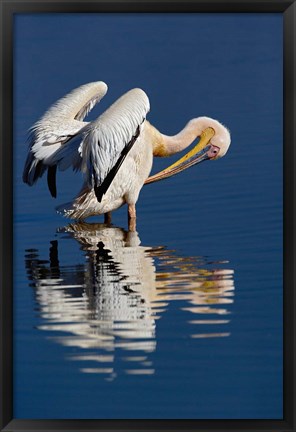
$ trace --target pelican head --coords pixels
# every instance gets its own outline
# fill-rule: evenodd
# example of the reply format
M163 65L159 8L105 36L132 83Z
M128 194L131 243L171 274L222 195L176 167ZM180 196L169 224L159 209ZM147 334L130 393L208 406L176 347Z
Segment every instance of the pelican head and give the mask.
M208 159L213 160L219 159L224 156L227 152L229 148L231 141L230 133L228 129L223 125L217 121L211 118L212 126L209 127L212 128L215 134L210 139L209 144L213 147L209 151L208 155ZM203 130L201 135L205 134L207 127ZM207 145L206 141L204 145Z
M224 156L227 152L231 142L231 138L228 129L216 120L206 117L199 117L190 121L186 127L190 131L191 129L193 135L200 139L198 142L188 153L173 164L160 172L148 178L145 183L150 183L170 177L181 172L188 168L206 160L215 160Z

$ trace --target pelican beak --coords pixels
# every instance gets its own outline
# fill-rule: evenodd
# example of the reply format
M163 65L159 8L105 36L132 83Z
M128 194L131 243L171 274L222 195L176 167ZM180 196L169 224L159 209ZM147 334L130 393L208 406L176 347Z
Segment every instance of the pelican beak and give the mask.
M211 139L215 134L214 128L209 127L204 130L200 136L200 139L197 145L190 151L176 162L165 169L148 178L144 183L147 184L162 180L177 174L182 171L205 160L209 159L208 152L212 146L209 143Z

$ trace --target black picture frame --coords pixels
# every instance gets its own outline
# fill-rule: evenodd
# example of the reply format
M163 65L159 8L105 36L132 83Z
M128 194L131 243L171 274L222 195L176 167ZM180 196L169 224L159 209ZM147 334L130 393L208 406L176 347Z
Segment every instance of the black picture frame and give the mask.
M114 0L66 1L52 0L48 1L0 0L1 28L1 114L0 118L1 144L0 148L1 180L0 184L1 208L1 274L0 325L1 365L0 374L1 391L0 414L0 431L86 431L90 430L111 431L152 431L175 430L190 431L194 430L221 431L296 431L295 381L296 375L295 366L296 362L295 349L295 296L294 292L295 280L294 270L296 266L294 249L295 239L294 219L296 202L295 198L295 144L296 130L294 122L295 116L296 84L295 80L296 20L296 7L295 0L250 0L246 1L232 0L143 0ZM67 13L94 12L214 12L218 13L231 12L249 13L254 12L278 12L283 14L284 26L284 164L283 168L284 182L284 234L283 239L284 261L284 377L284 415L282 420L127 420L22 420L13 418L13 330L13 174L12 156L13 150L13 15L17 13L47 13L49 12Z

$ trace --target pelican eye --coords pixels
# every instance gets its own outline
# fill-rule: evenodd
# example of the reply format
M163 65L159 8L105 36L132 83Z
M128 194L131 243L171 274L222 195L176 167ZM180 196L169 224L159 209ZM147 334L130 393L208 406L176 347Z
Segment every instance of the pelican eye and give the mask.
M218 154L220 150L220 148L219 147L212 144L211 145L210 149L208 153L209 158L215 158Z

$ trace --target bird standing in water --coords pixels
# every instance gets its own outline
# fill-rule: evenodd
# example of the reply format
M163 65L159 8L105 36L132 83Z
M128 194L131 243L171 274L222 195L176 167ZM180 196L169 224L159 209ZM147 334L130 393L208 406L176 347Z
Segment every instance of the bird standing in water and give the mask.
M84 182L81 190L72 202L57 207L57 211L72 219L83 220L88 217L101 214L108 218L112 211L127 203L128 209L129 229L135 229L136 213L136 203L143 185L161 180L176 174L202 161L217 159L225 155L230 145L230 135L228 130L216 120L206 117L200 117L190 120L183 130L174 136L168 136L161 133L145 119L150 108L147 94L141 89L132 89L122 96L94 121L84 122L85 117L107 92L107 85L100 81L80 86L55 103L31 128L29 139L29 150L23 173L23 181L31 186L47 171L48 186L52 196L56 198L56 173L57 167L62 171L70 167L84 174ZM154 157L167 157L183 150L192 144L196 138L200 138L198 144L182 158L161 172L149 177Z

